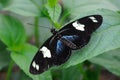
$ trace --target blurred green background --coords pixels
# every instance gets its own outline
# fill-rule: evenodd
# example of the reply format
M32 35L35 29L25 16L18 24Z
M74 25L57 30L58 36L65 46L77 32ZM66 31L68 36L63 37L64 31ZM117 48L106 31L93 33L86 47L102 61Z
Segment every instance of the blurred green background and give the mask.
M120 0L0 0L0 80L120 80L120 25ZM52 28L53 25L58 31L62 26L63 26L73 20L89 15L93 15L95 14L99 14L103 16L103 23L101 27L96 31L93 33L90 41L86 46L79 50L74 51L71 53L73 53L70 58L67 62L60 66L53 67L47 71L41 74L37 75L33 75L29 73L29 69L30 63L35 54L38 49L52 34L50 33L50 29L44 27L47 27ZM34 25L29 25L32 24Z

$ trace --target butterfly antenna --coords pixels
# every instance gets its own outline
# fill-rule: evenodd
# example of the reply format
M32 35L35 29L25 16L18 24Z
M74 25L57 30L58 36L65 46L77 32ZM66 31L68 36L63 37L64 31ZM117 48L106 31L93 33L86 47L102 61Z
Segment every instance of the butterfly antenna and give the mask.
M52 29L55 29L54 26L54 21L55 9L55 5L53 8L53 14L52 19L53 17L52 21L53 19L52 24ZM46 29L51 29L50 27L40 26L39 24L39 27L48 28ZM26 24L33 25L35 24L29 23Z
M39 25L39 27L47 28L48 29L52 29L50 27L42 26ZM33 25L35 24L29 23L26 24Z

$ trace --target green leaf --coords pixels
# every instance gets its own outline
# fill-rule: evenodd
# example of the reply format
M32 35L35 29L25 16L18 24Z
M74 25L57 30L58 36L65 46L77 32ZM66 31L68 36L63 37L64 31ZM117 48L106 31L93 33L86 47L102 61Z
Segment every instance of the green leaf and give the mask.
M8 5L10 2L10 0L0 0L0 9L1 11L4 7L8 6Z
M55 7L56 3L57 5L58 0L48 0L48 5L51 7Z
M60 23L59 25L58 22L61 12L61 6L58 4L55 5L55 7L52 7L47 4L47 5L44 6L47 8L49 16L52 21L56 27L59 27Z
M17 51L20 47L25 41L25 31L22 24L19 20L12 17L8 15L0 15L0 37L1 41L5 44L10 48L16 50L17 48Z
M24 73L23 71L20 71L19 75L20 73L20 76L18 77L19 78L15 80L32 80L32 78L31 78ZM14 75L15 75L15 74L14 73ZM14 76L13 77L14 79Z
M69 11L73 17L78 16L78 15L83 14L89 11L92 11L98 9L107 9L115 11L120 9L117 8L119 7L115 7L117 6L111 3L107 0L81 0L83 1L75 0L68 0L70 1L66 0L63 0L64 7L68 8L69 10Z
M120 47L119 49L113 50L106 52L105 53L90 59L89 61L91 61L91 62L102 66L109 70L111 72L119 76L120 76Z
M32 75L29 71L30 64L35 54L38 49L37 48L33 46L28 44L24 44L23 47L23 49L21 51L17 52L12 52L11 55L12 59L14 60L17 65L19 65L20 68L29 76L34 80L52 80L52 78L50 72L51 71L48 71L40 75Z
M62 68L67 68L71 66L77 65L77 64L81 63L86 60L92 58L96 56L104 53L108 51L114 50L115 49L120 48L120 35L119 37L120 33L120 15L112 11L106 10L101 10L97 11L97 9L94 13L92 10L92 14L101 14L103 17L103 23L101 27L96 31L92 34L90 41L88 44L89 45L87 45L81 49L74 51L73 50L73 55L71 57L66 63L67 64L64 64ZM88 13L87 15L89 15Z
M119 9L120 9L120 0L107 0L110 2Z
M52 75L54 80L80 80L81 74L79 69L78 71L79 67L80 66L72 66L72 67L65 69L60 69L54 70L52 71ZM74 73L74 74L73 75L73 73ZM72 76L72 77L71 78L71 76Z
M5 10L11 11L18 14L25 16L39 16L40 14L39 7L36 5L30 0L13 0L10 2L12 3L8 5L10 6L5 7Z

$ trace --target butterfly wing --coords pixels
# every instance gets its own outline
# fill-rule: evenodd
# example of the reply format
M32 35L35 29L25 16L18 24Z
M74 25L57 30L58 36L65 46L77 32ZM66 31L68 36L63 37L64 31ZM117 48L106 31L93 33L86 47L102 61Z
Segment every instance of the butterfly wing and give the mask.
M57 39L58 36L55 37L54 35L53 40L52 38L49 44L50 47L53 54L53 56L52 61L53 65L59 65L67 61L71 54L71 49L67 46L62 43L59 39L58 37Z
M30 73L34 74L38 74L43 72L48 69L48 62L47 58L44 58L42 52L38 51L34 57L32 63L31 61L30 70L29 69Z
M86 45L89 42L91 34L102 24L102 16L100 15L92 15L85 17L72 22L66 25L61 29L58 32L53 38L54 39L50 39L52 40L50 41L52 45L50 46L52 46L55 41L55 46L56 46L53 51L54 51L55 54L54 55L53 62L55 65L64 63L64 62L68 60L68 59L71 54L71 50L74 50L79 49ZM58 40L55 40L56 39Z
M70 48L62 44L61 43L56 37L54 40L54 36L53 36L49 38L40 48L37 52L32 61L30 67L30 71L29 69L30 73L35 74L39 74L45 71L51 67L51 66L55 65L59 65L63 63L70 57L71 53L71 52Z
M99 26L100 28L100 26L102 23L103 19L101 15L89 15L91 16L87 16L74 21L66 25L58 31L61 32L67 29L71 29L79 32L77 34L81 35L81 33L88 34L86 35L91 35L91 33L95 31Z
M98 28L100 28L98 27L102 24L102 20L103 20L101 15L89 15L91 16L84 17L72 22L71 23L66 25L61 29L60 28L58 35L59 33L62 37L63 38L69 41L66 43L66 47L67 46L69 47L68 43L72 43L70 44L77 47L71 47L71 45L70 48L74 50L75 49L79 49L88 43L90 39L91 34ZM63 42L64 44L64 41Z
M71 50L74 49L72 50L77 49L79 49L88 43L90 39L91 34L102 24L102 16L98 15L90 15L92 16L88 16L77 20L70 23L66 25L55 34L46 41L40 48L34 57L31 63L30 68L30 72L33 74L37 74L41 73L45 71L50 67L54 65L59 65L67 61L71 54Z
M37 52L32 61L30 65L30 70L29 68L30 73L35 74L39 74L45 71L49 68L50 65L49 65L51 62L51 55L52 55L48 45L49 45L49 42L52 37L51 37L46 41L45 42L43 45L44 46L41 46L39 50ZM47 53L49 54L45 54L45 52ZM47 46L47 47L46 48L46 46ZM49 63L49 64L48 65L48 63Z

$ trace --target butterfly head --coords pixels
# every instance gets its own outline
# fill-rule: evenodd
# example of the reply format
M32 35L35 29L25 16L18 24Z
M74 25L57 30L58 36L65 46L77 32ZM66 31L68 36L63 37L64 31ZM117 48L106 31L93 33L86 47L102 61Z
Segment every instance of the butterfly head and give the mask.
M57 32L54 27L53 29L52 27L51 32L54 36Z

